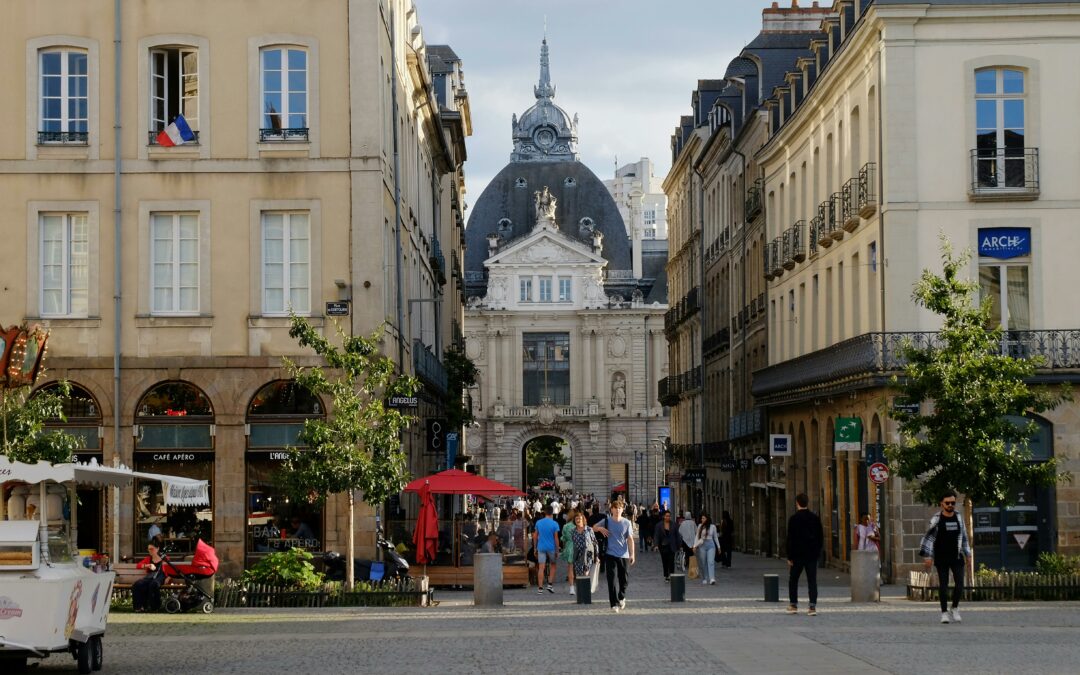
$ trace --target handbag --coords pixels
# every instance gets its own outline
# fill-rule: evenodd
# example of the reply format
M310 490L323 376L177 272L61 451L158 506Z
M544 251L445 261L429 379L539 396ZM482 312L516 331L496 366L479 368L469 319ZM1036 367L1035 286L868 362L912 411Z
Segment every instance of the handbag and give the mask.
M689 558L689 567L687 575L689 579L696 579L700 577L699 573L698 564L696 556L694 556Z

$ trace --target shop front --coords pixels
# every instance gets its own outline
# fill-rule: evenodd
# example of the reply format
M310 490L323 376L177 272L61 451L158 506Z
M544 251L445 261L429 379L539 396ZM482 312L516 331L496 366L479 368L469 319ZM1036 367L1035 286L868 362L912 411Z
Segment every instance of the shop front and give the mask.
M253 398L247 409L246 486L246 504L245 567L249 567L268 553L297 548L313 552L322 551L325 545L325 523L323 506L315 500L299 500L292 498L279 487L275 478L282 471L289 447L301 447L300 433L306 419L322 419L324 408L318 399L291 380L278 380L263 386Z
M144 394L136 408L134 460L135 470L139 472L170 475L205 481L210 484L210 505L200 507L167 505L161 482L136 479L134 492L135 554L144 551L149 540L160 533L169 550L180 555L192 553L198 538L213 545L214 512L212 499L215 461L214 446L214 414L209 401L203 392L189 382L171 381L157 384Z

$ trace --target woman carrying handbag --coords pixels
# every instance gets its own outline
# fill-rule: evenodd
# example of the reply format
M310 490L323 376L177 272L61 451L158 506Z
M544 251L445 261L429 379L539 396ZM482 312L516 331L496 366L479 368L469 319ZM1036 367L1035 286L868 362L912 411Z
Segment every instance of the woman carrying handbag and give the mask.
M697 529L694 550L699 559L699 568L703 584L715 585L716 552L719 548L719 544L717 530L707 513L701 513L700 522Z

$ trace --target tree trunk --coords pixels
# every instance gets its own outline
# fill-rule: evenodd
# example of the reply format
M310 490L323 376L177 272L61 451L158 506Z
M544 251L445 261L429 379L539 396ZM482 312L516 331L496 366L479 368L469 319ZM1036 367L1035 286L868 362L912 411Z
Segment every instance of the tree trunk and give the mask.
M354 557L354 494L352 490L347 490L348 507L347 530L347 550L348 552L346 560L346 586L350 591L354 589L355 580Z

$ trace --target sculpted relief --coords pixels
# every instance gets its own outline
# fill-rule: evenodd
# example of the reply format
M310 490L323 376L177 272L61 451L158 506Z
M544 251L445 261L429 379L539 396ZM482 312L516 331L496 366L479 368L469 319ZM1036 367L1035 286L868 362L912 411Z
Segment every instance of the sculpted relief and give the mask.
M613 410L625 410L627 405L626 394L626 380L623 373L618 372L613 375L611 395L611 406Z

